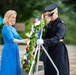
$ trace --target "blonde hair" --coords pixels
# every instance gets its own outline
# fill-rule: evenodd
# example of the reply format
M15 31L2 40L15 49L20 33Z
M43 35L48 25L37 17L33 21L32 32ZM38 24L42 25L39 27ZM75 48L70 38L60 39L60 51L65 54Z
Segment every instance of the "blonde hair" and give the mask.
M3 24L7 24L9 19L12 14L16 14L17 16L17 12L13 10L9 10L5 13L3 21Z

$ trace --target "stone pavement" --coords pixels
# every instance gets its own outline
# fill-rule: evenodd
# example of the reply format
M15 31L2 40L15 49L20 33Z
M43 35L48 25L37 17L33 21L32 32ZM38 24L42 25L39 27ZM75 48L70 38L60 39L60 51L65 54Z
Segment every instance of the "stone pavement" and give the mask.
M68 50L69 55L70 67L70 75L76 75L76 46L72 45L66 45ZM39 65L39 70L38 75L44 75L43 64L40 60ZM25 52L25 47L27 46L23 45L19 45L20 55L21 58ZM0 46L0 58L1 56L1 50L3 46ZM22 69L22 75L26 75L26 74ZM35 73L34 75L36 75Z

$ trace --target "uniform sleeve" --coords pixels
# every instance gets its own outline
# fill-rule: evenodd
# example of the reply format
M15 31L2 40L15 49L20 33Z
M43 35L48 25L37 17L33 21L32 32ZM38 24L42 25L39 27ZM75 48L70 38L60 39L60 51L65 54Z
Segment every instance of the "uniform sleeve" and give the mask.
M60 39L62 39L64 37L66 30L65 25L64 24L60 24L59 26L56 34L53 38L49 39L44 39L44 45L49 46L59 43Z
M10 29L7 25L3 30L3 32L2 30L3 34L9 41L13 42L14 38Z

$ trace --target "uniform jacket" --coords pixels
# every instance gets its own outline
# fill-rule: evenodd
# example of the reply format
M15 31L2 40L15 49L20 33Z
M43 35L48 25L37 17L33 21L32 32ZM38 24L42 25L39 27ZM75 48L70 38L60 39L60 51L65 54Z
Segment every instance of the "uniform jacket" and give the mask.
M47 47L47 50L50 56L54 62L57 67L59 71L59 75L69 75L69 67L68 54L67 49L63 41L60 41L64 39L66 31L66 27L63 21L58 17L55 21L51 22L49 22L46 32L44 39L43 37L44 41L44 45L46 49ZM43 61L45 61L45 60L46 59L46 67L45 71L45 75L57 75L55 68L54 68L48 58L47 59L46 58L44 59L44 60L42 58L43 57L46 55L43 51L43 53L41 57L41 60Z

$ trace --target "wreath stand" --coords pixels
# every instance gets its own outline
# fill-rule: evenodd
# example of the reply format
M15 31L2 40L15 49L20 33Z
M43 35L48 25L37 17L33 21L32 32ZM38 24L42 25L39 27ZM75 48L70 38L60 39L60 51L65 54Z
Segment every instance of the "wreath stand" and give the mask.
M57 73L57 75L59 75L59 71L55 64L54 63L52 59L43 45L37 45L34 56L34 60L32 62L30 70L28 75L31 75L33 67L34 67L36 55L37 55L37 66L36 71L36 75L38 75L38 69L39 63L40 51L41 46L42 48L49 59L55 69ZM40 35L40 40L42 37L43 29L42 28ZM37 54L38 52L38 56Z

